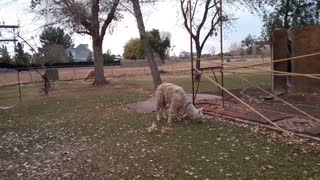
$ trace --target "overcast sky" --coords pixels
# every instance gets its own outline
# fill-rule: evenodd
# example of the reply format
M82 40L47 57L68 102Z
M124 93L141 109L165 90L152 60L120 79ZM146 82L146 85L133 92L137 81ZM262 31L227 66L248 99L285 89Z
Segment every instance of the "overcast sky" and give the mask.
M177 55L182 51L189 51L189 35L183 26L182 21L178 12L178 4L174 2L164 2L158 3L154 6L143 6L144 19L146 28L147 30L156 29L171 33L171 45L175 47L171 50ZM34 46L36 43L39 47L39 42L38 37L42 30L43 21L34 21L34 16L29 11L30 0L18 0L18 2L7 4L5 2L10 0L0 0L0 22L9 25L17 24L19 23L21 27L20 31L20 35L25 38L28 42ZM224 41L224 49L227 50L232 42L239 42L249 34L258 36L260 35L262 23L260 17L251 14L245 9L232 9L237 20L233 23L233 27L225 32ZM105 53L109 48L113 54L118 54L122 55L124 45L130 38L139 37L136 22L133 16L127 13L121 21L116 23L116 27L112 34L107 34L104 40L103 47ZM214 38L209 39L202 53L212 52L213 46L216 51L219 49L219 39ZM82 44L88 44L91 48L91 42L90 37L74 34L73 38L75 45ZM5 38L9 38L11 35L1 31ZM8 43L9 51L13 51L13 50Z

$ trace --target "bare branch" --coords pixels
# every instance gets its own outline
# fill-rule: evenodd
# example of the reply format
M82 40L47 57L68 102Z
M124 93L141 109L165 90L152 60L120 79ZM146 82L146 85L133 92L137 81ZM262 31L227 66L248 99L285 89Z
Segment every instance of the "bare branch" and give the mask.
M187 13L189 11L189 7L188 4L185 11L183 6L185 1L186 0L180 0L181 9L184 20L184 25L188 32L191 33L191 34L192 38L196 38L195 34L192 33L194 32L191 32L191 28L193 27L189 27Z
M198 0L196 0L196 2L193 10L192 19L191 17L192 21L194 18L195 12L197 8Z
M209 0L207 0L205 4L204 12L201 23L199 25L197 31L197 35L200 35L201 30L203 26L207 19L208 13L209 8L208 10L208 8L210 4L211 1Z
M213 2L215 3L211 6L207 8L210 9L214 7L218 7L217 6L220 2L221 1L216 2L216 1Z
M115 12L118 6L120 0L115 0L113 3L113 4L112 8L111 8L109 13L105 21L104 22L104 23L101 30L101 37L103 40L103 38L105 34L105 32L108 26L114 18L115 16Z
M135 15L132 9L128 8L127 6L122 3L119 3L120 6L124 7L126 11L127 11L134 16L135 16Z
M215 28L218 24L220 20L218 17L217 20L216 17L218 16L219 12L220 11L216 11L216 12L211 21L211 25L210 30L209 30L201 44L200 48L203 49L204 46L206 41L207 41L207 40L212 34ZM215 18L216 20L215 24L214 22Z

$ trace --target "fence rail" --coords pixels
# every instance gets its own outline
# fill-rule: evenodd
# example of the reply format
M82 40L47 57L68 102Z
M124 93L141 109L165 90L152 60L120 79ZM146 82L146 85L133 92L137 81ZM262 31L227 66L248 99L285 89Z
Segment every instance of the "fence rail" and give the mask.
M137 60L133 61L123 60L121 65L115 66L106 66L104 67L106 77L111 77L134 76L142 76L150 74L150 70L148 64L145 60ZM59 80L65 81L76 80L84 79L88 71L94 67L92 66L73 66L67 67L53 66L50 68L57 68L59 73ZM171 59L166 61L164 65L158 62L159 66L158 67L162 72L171 73L177 73L190 70L190 64L189 59L175 59ZM0 68L0 87L16 85L18 84L18 75L17 70L10 69ZM36 70L31 67L22 69L24 70L19 72L20 78L20 83L25 84L38 82L42 82L43 79L41 78L40 74L36 72ZM270 58L263 58L260 56L250 56L250 58L246 57L233 57L229 63L236 64L243 64L241 63L250 64L266 61L270 61ZM210 66L214 65L213 60L201 60L202 67ZM43 69L37 69L40 73L44 73Z

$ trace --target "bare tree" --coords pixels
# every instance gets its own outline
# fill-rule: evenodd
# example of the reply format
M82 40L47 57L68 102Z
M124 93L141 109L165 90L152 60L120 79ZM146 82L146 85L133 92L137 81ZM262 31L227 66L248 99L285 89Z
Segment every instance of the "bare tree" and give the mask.
M121 16L117 13L119 2L121 0L86 0L88 1L80 0L48 0L44 1L38 0L31 0L31 8L41 15L48 17L50 17L46 19L49 20L52 25L58 23L62 25L67 26L77 33L90 35L92 37L92 41L94 60L95 78L94 85L101 85L109 83L105 78L104 73L104 69L102 49L103 40L107 29L110 25L113 20L118 20L119 16Z
M148 62L150 68L154 83L154 88L156 89L162 82L158 69L156 61L155 62L153 51L146 32L143 19L143 15L142 14L139 0L130 0L132 4L133 9L133 13L131 10L127 8L135 17L137 22L137 26L139 31L140 37L140 39L144 47L145 53L146 58ZM144 1L147 2L149 1Z
M216 0L197 0L193 1L191 12L190 11L188 0L180 0L180 6L182 14L184 21L184 25L188 32L191 33L192 38L195 44L196 51L198 60L201 58L201 54L205 44L209 37L213 35L217 35L217 30L218 30L217 26L219 25L219 15L220 11L219 6L220 1ZM189 13L193 13L191 15L192 22L192 27L190 27L189 19ZM200 61L196 61L196 68L199 69L200 67Z

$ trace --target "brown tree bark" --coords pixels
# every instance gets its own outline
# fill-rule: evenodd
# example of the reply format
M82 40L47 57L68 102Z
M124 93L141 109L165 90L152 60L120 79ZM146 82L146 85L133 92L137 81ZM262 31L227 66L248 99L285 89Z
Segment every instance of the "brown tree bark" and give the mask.
M92 19L90 31L92 39L93 52L94 56L95 79L93 83L95 86L104 85L108 83L104 75L104 67L102 49L102 44L104 36L105 35L100 34L99 11L100 11L99 0L94 0L92 4L91 11ZM103 33L103 29L101 32Z
M201 56L203 48L201 47L199 39L201 38L195 38L194 43L195 41L196 56L198 59L201 59ZM199 69L200 67L200 61L197 61L196 64L196 68Z
M202 48L198 39L199 39L198 37L195 41L196 55L197 59L201 59L202 49ZM201 77L199 73L197 72L195 72L195 81L199 82ZM201 62L200 60L196 60L196 69L200 69L201 67Z
M99 39L101 38L95 38L97 39L93 39L92 44L93 48L94 60L95 78L94 82L93 84L97 86L102 85L108 84L110 82L108 81L107 81L104 75L104 64L103 57L102 44L102 40Z
M131 0L133 7L134 12L136 19L141 41L143 44L145 52L145 55L150 68L153 79L154 85L155 90L162 82L159 71L158 70L157 64L154 58L154 54L153 53L152 48L148 39L147 36L145 29L143 18L140 7L139 0Z

